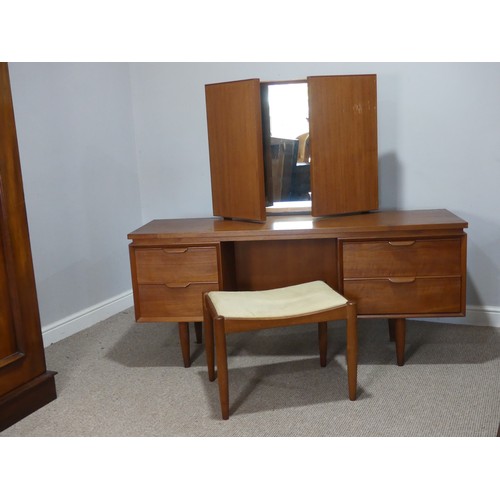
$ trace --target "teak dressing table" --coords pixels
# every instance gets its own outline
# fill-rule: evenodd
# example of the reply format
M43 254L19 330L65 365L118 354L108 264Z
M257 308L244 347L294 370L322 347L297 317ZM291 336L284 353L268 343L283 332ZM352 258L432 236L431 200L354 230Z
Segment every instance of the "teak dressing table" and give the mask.
M308 78L312 205L310 215L268 216L269 196L269 119L265 96L267 87L255 79L206 85L206 98L213 208L214 218L154 220L128 235L136 320L140 322L177 322L185 367L190 365L189 340L189 323L194 321L198 342L201 338L202 293L211 290L258 290L290 285L313 280L323 280L348 298L356 301L360 318L388 318L390 338L395 341L398 366L404 364L406 318L460 316L465 315L466 275L466 221L446 210L378 211L377 99L375 74Z
M264 224L215 218L197 219L155 220L129 234L135 313L138 322L178 322L185 365L189 367L189 337L188 322L202 322L202 292L212 290L248 290L265 289L321 279L349 298L357 301L359 317L380 317L389 319L390 332L396 343L397 364L404 365L405 318L418 317L459 316L465 314L466 253L466 222L445 209L417 211L388 211L323 218L305 216L269 217Z

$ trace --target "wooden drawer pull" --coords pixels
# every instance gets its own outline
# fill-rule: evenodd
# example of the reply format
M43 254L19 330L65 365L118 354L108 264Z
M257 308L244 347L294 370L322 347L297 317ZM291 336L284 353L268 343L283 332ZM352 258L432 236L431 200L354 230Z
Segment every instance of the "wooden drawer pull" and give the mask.
M411 240L407 241L388 241L389 245L394 246L411 246L415 244L416 242L416 240Z
M187 246L186 248L164 248L163 251L168 254L173 254L186 253L188 250Z
M178 283L162 283L165 287L174 289L177 288L187 288L192 285L216 285L219 283L216 281L208 281L204 282L198 282Z
M392 278L388 278L390 282L396 284L411 283L415 282L416 278L414 277L390 277Z

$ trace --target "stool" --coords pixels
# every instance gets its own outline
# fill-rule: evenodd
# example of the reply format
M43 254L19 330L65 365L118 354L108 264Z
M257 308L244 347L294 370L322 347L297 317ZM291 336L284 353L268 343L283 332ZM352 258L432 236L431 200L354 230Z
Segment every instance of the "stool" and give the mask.
M349 399L356 400L357 368L357 348L356 305L339 294L321 280L307 283L269 290L259 291L217 291L205 292L203 298L205 345L209 380L214 381L216 377L214 366L214 334L217 363L217 374L222 417L226 421L229 417L229 400L226 335L231 333L310 323L318 323L318 331L320 362L321 367L326 366L327 350L327 322L345 319L347 324L347 363Z

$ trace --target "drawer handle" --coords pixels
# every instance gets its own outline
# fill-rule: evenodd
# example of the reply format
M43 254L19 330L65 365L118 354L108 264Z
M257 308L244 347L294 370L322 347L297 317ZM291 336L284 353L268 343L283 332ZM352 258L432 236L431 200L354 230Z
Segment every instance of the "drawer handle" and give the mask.
M411 240L407 241L388 241L389 245L394 246L411 246L415 244L416 242L416 240Z
M170 254L175 254L186 253L188 250L188 248L167 248L163 249L164 252Z
M192 285L217 285L219 281L208 281L206 282L198 282L178 283L163 283L164 286L168 288L174 288L172 289L181 288L186 288Z
M416 278L414 277L390 277L392 278L388 278L390 282L396 284L411 283L415 282Z

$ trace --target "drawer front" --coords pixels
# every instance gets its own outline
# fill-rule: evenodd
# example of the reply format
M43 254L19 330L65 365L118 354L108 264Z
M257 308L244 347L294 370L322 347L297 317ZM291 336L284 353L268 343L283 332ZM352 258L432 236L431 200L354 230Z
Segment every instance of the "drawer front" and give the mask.
M410 277L427 276L459 276L461 272L461 238L451 238L447 239L397 240L346 242L342 242L343 256L343 278L366 278L406 276Z
M172 321L183 321L189 318L197 318L201 319L203 315L202 296L203 292L207 291L218 290L218 283L207 284L190 284L184 287L170 287L166 285L139 285L138 289L140 309L140 313L138 319L153 321L169 320Z
M428 314L447 313L452 314L461 312L461 291L462 281L460 277L433 277L429 278L405 278L360 279L344 280L344 295L357 302L358 314L364 315L403 314Z
M218 283L217 247L174 247L135 249L137 284L144 284L187 285L191 283Z

